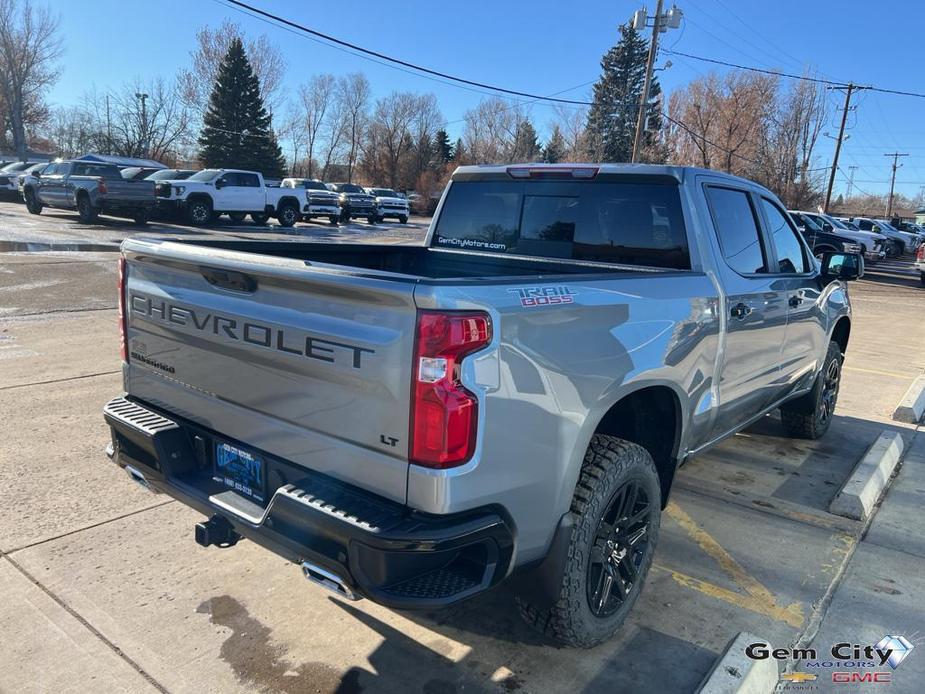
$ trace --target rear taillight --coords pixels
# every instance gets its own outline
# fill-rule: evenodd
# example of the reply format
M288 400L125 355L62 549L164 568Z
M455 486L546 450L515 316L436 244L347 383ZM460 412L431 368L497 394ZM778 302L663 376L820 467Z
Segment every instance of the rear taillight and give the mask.
M921 244L917 250L916 257L917 261L925 261L925 243Z
M412 395L410 459L413 464L434 468L446 468L461 465L472 457L476 441L478 410L477 398L460 383L460 365L465 356L484 348L491 341L491 324L488 314L481 312L447 312L423 310L418 312Z
M97 187L99 193L104 194L108 192L106 184L105 179L99 177Z
M118 308L119 328L121 351L121 358L123 362L128 362L127 325L126 286L126 262L125 257L120 257L118 264Z

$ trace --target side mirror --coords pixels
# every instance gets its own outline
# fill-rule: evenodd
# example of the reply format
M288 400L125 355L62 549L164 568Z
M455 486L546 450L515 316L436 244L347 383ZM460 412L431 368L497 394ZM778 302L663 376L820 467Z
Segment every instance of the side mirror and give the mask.
M823 279L828 283L836 280L847 281L858 279L864 275L864 263L863 258L859 253L825 252L822 256L821 272Z
M42 174L41 175L41 171L35 171L31 174L36 178L41 178Z
M223 188L226 184L226 183L225 179L221 178L215 181L215 189L219 189Z
M828 232L832 232L834 228L832 224L824 221L823 226L823 231Z

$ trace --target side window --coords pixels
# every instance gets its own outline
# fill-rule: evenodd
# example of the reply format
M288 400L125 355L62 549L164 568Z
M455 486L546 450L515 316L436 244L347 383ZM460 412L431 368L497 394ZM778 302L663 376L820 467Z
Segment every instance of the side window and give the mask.
M714 223L727 264L739 274L767 273L766 261L754 212L748 195L745 191L721 187L708 186L706 192Z
M867 220L858 220L858 225L861 230L870 231L873 226L871 222Z
M45 167L42 171L42 177L46 176L53 175L57 173L61 165L52 163Z
M220 178L224 180L225 186L232 187L238 186L242 185L238 178L238 174L231 172L227 172L222 174Z
M761 197L761 204L768 223L768 230L777 255L778 268L777 272L790 274L807 272L808 268L802 246L794 230L788 221L784 212L768 199Z
M259 179L256 174L242 173L237 174L239 181L238 185L246 187L252 187L254 188L259 187Z

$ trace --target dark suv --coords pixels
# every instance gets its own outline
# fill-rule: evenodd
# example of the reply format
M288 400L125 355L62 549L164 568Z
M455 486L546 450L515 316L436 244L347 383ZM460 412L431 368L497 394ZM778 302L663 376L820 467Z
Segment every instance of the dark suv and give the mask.
M356 184L339 182L329 184L330 189L339 194L340 220L343 223L349 222L352 217L365 217L370 224L375 224L377 220L377 212L375 198L367 193L364 188Z

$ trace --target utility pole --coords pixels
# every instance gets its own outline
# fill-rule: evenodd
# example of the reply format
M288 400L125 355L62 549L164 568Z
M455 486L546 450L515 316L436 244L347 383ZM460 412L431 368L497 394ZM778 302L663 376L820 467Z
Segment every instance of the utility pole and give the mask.
M853 165L848 167L849 171L849 177L847 189L846 198L850 198L851 194L853 190L853 181L855 172L859 167L855 165Z
M838 162L846 124L847 116L849 109L852 92L862 88L857 86L850 82L846 87L831 87L838 90L844 89L846 93L845 101L833 161L824 204L824 213L828 214L835 177L838 166Z
M670 28L674 29L679 27L682 15L681 10L674 6L666 13L662 14L663 0L657 0L655 13L652 24L652 36L649 48L645 78L640 100L631 162L636 163L639 158L642 146L642 139L646 124L648 101L657 51L658 35ZM635 13L632 26L637 30L646 27L648 18L644 8Z
M110 97L108 93L106 96L106 108L107 130L107 150L106 154L111 155L112 153L112 132L111 128L110 105Z
M886 214L887 221L890 221L892 214L894 192L896 172L899 167L898 162L898 158L901 157L910 156L906 153L893 152L895 153L886 153L884 156L889 156L893 157L891 183Z

